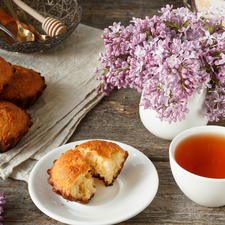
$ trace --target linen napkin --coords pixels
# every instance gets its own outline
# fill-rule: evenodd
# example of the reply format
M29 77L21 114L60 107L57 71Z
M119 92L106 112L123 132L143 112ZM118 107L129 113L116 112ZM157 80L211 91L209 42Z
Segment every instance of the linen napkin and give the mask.
M47 86L43 94L34 105L27 110L31 115L34 123L29 132L14 148L4 153L0 153L0 176L4 179L10 177L21 180L28 181L29 175L36 162L47 153L57 147L66 143L75 130L77 126L86 113L94 107L102 98L104 94L97 94L95 88L99 84L95 79L96 74L93 73L93 68L101 64L97 60L99 52L104 52L105 48L101 38L102 30L80 24L71 36L54 48L42 53L32 54L18 54L0 50L0 54L4 59L12 64L20 65L34 70L41 73L45 78Z

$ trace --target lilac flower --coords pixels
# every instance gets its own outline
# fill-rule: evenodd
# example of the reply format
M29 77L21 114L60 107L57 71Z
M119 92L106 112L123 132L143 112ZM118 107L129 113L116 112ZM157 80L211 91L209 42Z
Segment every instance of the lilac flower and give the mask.
M213 43L213 37L207 29L205 32L205 37L203 37L203 40L207 40L210 45L214 44Z
M5 196L4 193L0 192L0 210L0 214L4 211L2 206L1 205L5 205L6 204L6 200L4 200ZM3 221L3 217L1 215L0 218L0 222ZM0 225L2 225L2 223L0 223Z
M225 61L225 54L223 53L220 54L221 59L216 61L215 60L215 65L224 65Z
M145 49L139 45L138 45L135 50L134 55L138 57L144 57L146 53Z
M101 82L97 88L97 92L108 95L114 88L129 87L143 93L143 97L140 103L145 109L149 108L157 111L157 117L170 123L185 119L185 114L189 112L187 105L188 100L203 89L208 89L205 101L206 108L204 112L210 121L216 121L225 116L225 31L222 25L223 18L213 13L213 9L204 9L206 18L202 18L202 13L191 12L186 8L181 7L173 10L173 6L168 5L160 10L161 16L146 17L145 19L133 18L130 25L126 27L122 26L121 23L115 23L104 30L105 34L101 36L107 50L105 54L100 54L99 60L103 65L102 69L96 68L93 70L97 73L102 72L95 78Z

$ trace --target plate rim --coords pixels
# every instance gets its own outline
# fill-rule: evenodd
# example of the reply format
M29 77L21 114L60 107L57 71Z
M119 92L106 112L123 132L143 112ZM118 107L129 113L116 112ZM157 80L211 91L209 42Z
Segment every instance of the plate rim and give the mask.
M52 211L47 208L38 200L34 194L37 195L33 188L32 189L33 182L31 181L36 179L33 177L37 169L38 170L39 169L39 165L48 157L52 155L52 157L55 155L54 152L56 153L61 151L62 153L67 151L70 147L68 149L64 149L68 146L75 146L84 142L94 140L101 140L115 143L119 145L123 145L126 146L134 151L137 151L139 155L143 158L145 158L152 168L155 177L155 181L152 187L154 187L151 193L151 197L140 207L132 214L123 218L118 219L114 219L114 221L108 221L108 223L105 222L107 221L97 221L99 222L94 221L92 224L100 225L103 224L105 225L110 224L114 224L122 222L127 220L137 215L145 209L154 199L157 193L159 185L159 178L158 173L154 165L150 159L143 153L139 150L135 148L134 147L124 143L116 141L103 139L89 139L85 140L80 140L72 142L67 143L56 148L55 148L42 157L34 166L29 176L28 183L28 188L29 194L33 202L40 211L44 213L44 214L57 221L69 224L71 224L71 222L65 222L65 220L62 220L58 218L54 218L52 214L56 215L56 213ZM90 223L91 222L87 221L74 220L72 224L77 225ZM128 154L131 150L127 149ZM70 219L66 219L70 221L72 220ZM124 166L125 167L126 166L126 162ZM52 162L49 163L53 163L53 160Z

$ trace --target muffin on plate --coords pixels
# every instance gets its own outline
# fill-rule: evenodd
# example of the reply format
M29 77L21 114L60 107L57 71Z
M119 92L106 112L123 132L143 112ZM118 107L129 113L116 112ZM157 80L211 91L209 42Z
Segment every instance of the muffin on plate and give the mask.
M61 155L58 159L54 161L52 168L48 169L47 172L50 176L48 179L48 183L53 186L52 190L57 194L61 195L65 199L72 201L77 201L83 203L88 203L94 195L96 191L94 181L90 172L90 167L83 159L81 154L78 150L74 150L70 149Z
M3 91L0 96L0 100L2 100L9 101L22 108L28 109L31 105L33 105L42 94L46 87L45 80L39 73L31 69L16 65L11 65L14 70L14 76L12 81Z
M0 94L3 90L3 89L10 84L13 78L14 74L14 69L15 68L11 67L11 64L7 62L4 58L0 57Z
M75 150L79 150L80 151L84 161L91 167L91 172L94 177L98 178L103 180L106 186L112 185L114 181L120 173L128 156L128 152L124 150L118 145L114 143L105 141L97 140L92 140L81 144L75 147Z
M12 148L29 132L29 128L31 127L33 123L31 120L31 116L24 110L9 102L0 100L0 153L5 152Z

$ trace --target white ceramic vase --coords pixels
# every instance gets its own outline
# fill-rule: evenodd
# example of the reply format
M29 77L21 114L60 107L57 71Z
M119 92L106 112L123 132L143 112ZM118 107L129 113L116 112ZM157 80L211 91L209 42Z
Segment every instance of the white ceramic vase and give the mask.
M142 106L139 107L139 111L141 120L143 124L146 128L148 130L153 134L163 139L171 140L177 135L181 132L187 129L197 126L202 126L207 125L208 121L206 116L203 114L204 102L206 93L206 89L205 89L200 93L202 94L197 94L192 98L189 99L187 106L189 110L189 113L185 114L186 119L181 121L178 120L176 123L172 121L170 125L168 121L162 121L158 118L156 116L156 111L151 109L146 109Z

